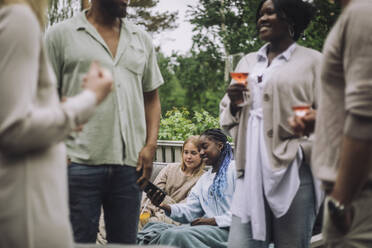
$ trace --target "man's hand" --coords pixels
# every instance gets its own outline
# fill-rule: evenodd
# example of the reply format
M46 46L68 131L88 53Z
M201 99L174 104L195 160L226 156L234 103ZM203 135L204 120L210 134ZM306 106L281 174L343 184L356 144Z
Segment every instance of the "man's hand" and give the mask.
M140 173L138 181L137 179L137 183L140 187L143 190L146 186L151 176L153 167L153 164L152 164L154 156L156 150L156 146L145 145L142 149L139 154L136 170L139 174Z
M195 220L191 222L191 226L202 225L206 225L217 226L217 222L216 224L215 218L199 218L195 219Z
M308 136L312 133L314 132L316 117L316 110L312 109L310 109L303 117L297 116L290 117L288 120L289 124L296 135L301 136Z

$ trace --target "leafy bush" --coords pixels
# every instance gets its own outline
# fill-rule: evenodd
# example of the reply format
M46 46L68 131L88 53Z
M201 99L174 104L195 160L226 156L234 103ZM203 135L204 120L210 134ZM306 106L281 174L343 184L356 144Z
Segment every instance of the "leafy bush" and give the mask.
M207 129L219 127L219 120L211 115L205 110L199 111L201 112L196 111L192 114L185 108L174 108L165 114L165 118L162 118L160 124L159 136L159 140L175 140L182 141L191 135L198 135Z

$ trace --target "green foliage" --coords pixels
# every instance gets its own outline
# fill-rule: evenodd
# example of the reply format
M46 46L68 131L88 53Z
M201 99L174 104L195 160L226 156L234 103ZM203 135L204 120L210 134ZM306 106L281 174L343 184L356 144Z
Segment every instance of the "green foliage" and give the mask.
M189 11L190 23L194 25L195 34L193 39L194 41L194 48L201 50L208 49L207 47L212 46L216 48L221 55L227 55L242 52L246 53L257 50L262 44L256 37L256 30L255 19L256 9L260 0L220 0L216 1L204 0L200 0L196 8Z
M159 0L132 0L130 5L130 9L134 10L134 14L132 11L128 11L128 18L138 25L144 26L147 31L151 33L160 33L166 30L171 30L177 28L176 20L177 18L178 12L172 12L168 11L162 12L154 12L150 9L158 4Z
M74 13L79 10L79 3L81 3L77 0L51 0L50 2L49 0L48 17L48 25L51 26L54 24L69 18L73 16Z
M337 19L341 11L340 5L330 3L329 1L319 0L314 0L313 4L314 4L316 12L313 20L308 27L304 32L302 39L300 39L298 43L305 46L321 51L324 43L324 41L331 28Z
M195 34L193 38L194 42L194 47L200 50L208 49L207 47L212 46L222 54L227 55L242 52L246 53L258 50L263 43L257 39L256 22L256 10L261 0L218 0L214 1L206 0L200 0L198 6L189 12L190 23L194 25ZM325 38L340 12L340 6L324 0L314 0L313 5L316 11L315 17L305 32L303 38L299 41L303 45L320 51Z
M173 29L177 27L176 21L178 12L171 12L167 11L163 12L155 12L151 9L158 4L159 0L132 0L129 8L128 9L128 14L127 18L136 24L144 27L148 32L153 33L159 33L165 30L169 30ZM48 16L49 22L49 26L64 20L71 17L80 10L81 6L81 0L50 0L49 5Z
M162 113L164 114L176 107L177 108L184 106L185 102L185 89L181 87L180 83L173 71L171 60L171 57L163 57L165 56L159 52L158 57L158 62L160 70L164 80L164 85L160 87L159 92L161 103Z
M174 65L173 70L181 85L186 90L185 99L185 108L195 111L200 111L204 108L214 116L218 116L218 110L219 102L223 95L224 90L223 71L223 62L220 58L218 53L214 50L211 49L206 51L201 51L198 53L192 52L187 56L176 56L176 65Z
M218 116L219 108L219 103L224 93L225 87L223 79L223 71L217 68L223 68L223 61L212 54L212 50L207 52L201 52L197 53L193 52L185 56L174 54L170 57L165 57L161 54L158 55L158 63L165 82L165 83L159 90L163 114L171 110L175 107L177 108L184 107L191 111L199 111L206 110L214 116Z
M204 110L201 110L201 112L195 111L192 119L196 126L196 131L194 131L198 134L202 134L201 133L208 129L215 128L219 128L219 119L214 117Z
M194 26L193 47L187 55L173 55L168 61L169 72L172 76L163 88L171 87L162 95L161 101L166 102L163 107L163 111L168 111L175 106L179 107L176 102L172 100L168 100L168 97L174 99L170 92L180 87L183 91L185 99L177 98L189 111L200 111L203 109L207 110L212 116L218 116L219 103L225 92L228 82L224 80L225 70L225 62L228 55L239 53L247 53L256 51L264 44L257 38L256 23L256 10L259 4L260 0L199 0L199 4L193 9L189 8L188 15L190 23ZM321 0L314 0L313 2L316 12L313 20L305 31L303 36L299 41L300 44L317 50L321 50L325 38L340 12L338 5L331 4L327 1Z
M192 115L189 111L184 108L174 108L166 113L165 118L162 118L160 124L159 136L157 137L161 140L184 140L188 137L192 135L197 135L201 134L204 130L212 128L219 128L219 123L218 119L212 116L206 111L203 110L199 112L195 111Z

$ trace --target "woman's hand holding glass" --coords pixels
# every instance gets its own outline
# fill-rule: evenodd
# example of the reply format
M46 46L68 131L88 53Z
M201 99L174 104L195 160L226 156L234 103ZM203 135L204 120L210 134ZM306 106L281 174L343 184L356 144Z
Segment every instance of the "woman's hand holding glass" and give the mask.
M299 113L297 114L295 109L294 111L294 116L290 117L288 121L291 127L295 134L301 137L302 136L308 136L313 132L314 132L315 127L316 115L316 110L313 109L309 107L306 111L296 111Z
M227 90L227 93L230 99L232 105L237 106L240 104L241 104L245 101L244 100L243 92L248 92L248 88L243 84L237 83L233 83L232 85L231 83Z
M249 94L249 91L245 84L237 83L232 83L234 84L230 84L227 90L227 94L230 99L231 103L230 105L231 107L230 109L232 114L235 115L241 108L239 105L243 103L244 103L245 99L244 94Z

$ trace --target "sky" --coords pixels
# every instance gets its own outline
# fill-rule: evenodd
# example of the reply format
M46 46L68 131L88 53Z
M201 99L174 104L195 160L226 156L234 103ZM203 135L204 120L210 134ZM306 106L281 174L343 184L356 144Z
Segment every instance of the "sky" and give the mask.
M192 46L192 27L186 20L186 15L187 5L195 6L198 2L198 0L160 0L158 4L154 10L163 11L178 11L178 17L177 21L178 25L178 28L172 31L167 31L157 35L154 38L154 42L156 46L160 45L162 52L167 56L171 55L173 51L177 52L181 54L185 54Z

